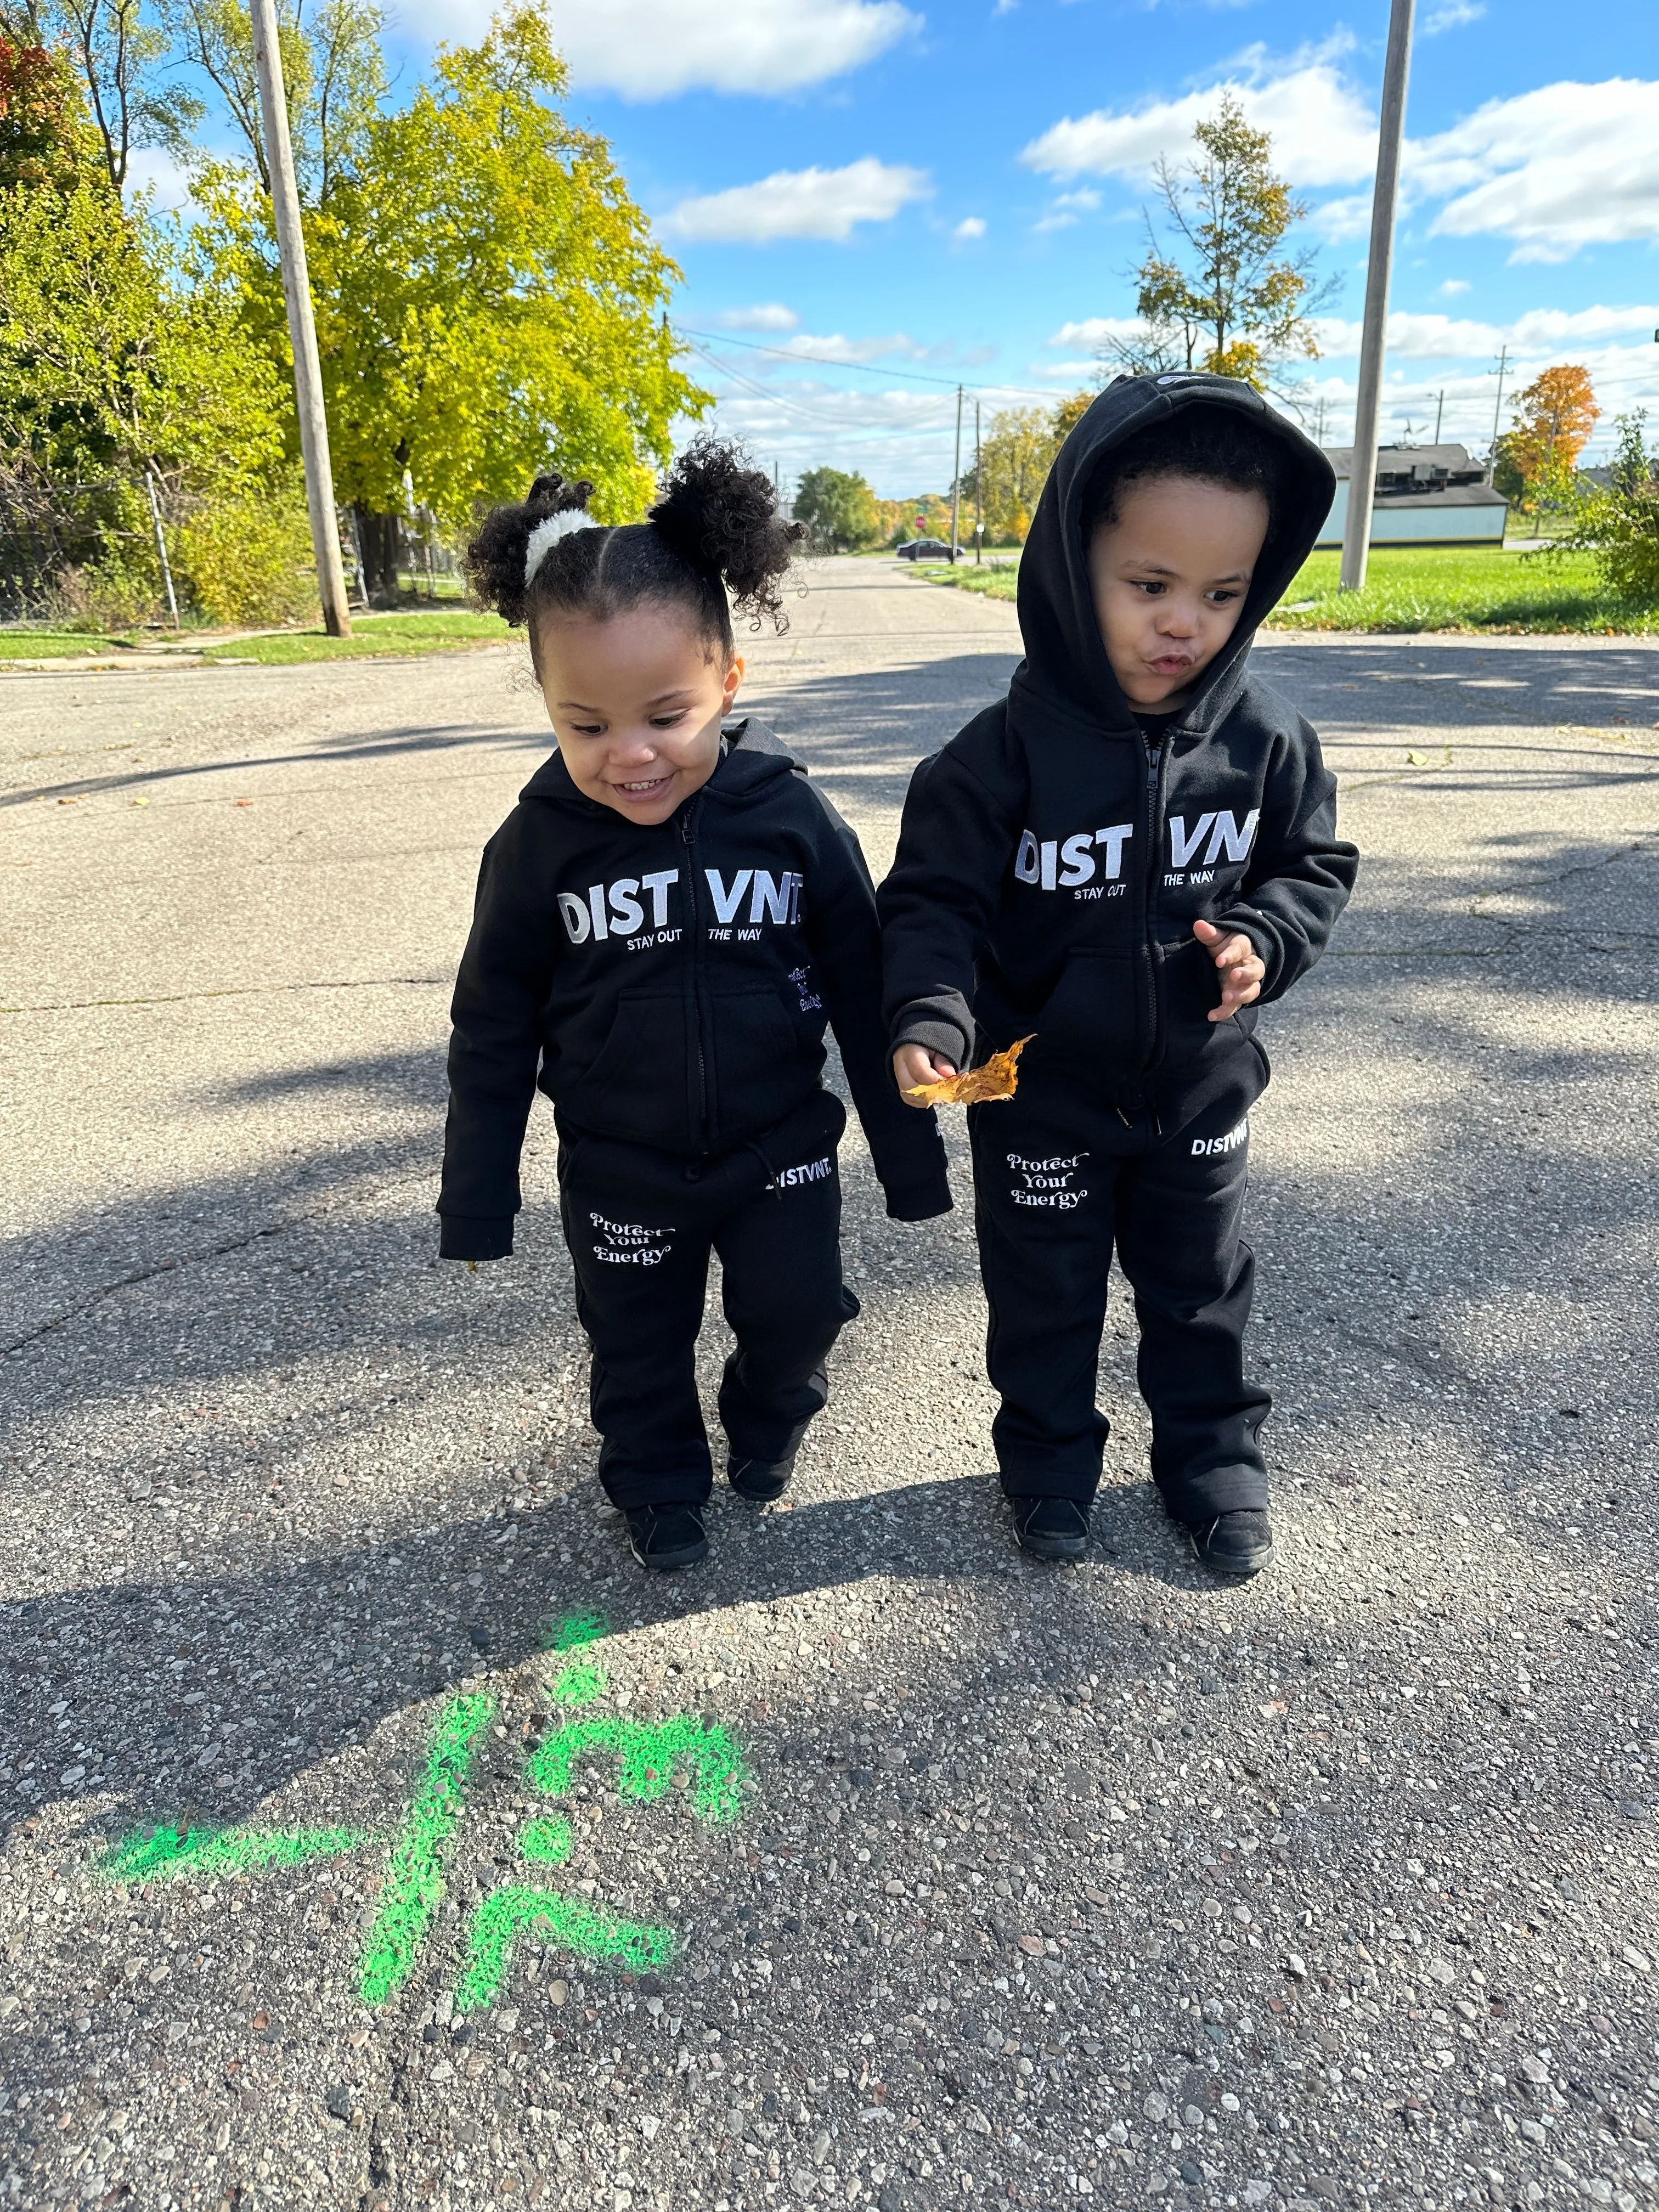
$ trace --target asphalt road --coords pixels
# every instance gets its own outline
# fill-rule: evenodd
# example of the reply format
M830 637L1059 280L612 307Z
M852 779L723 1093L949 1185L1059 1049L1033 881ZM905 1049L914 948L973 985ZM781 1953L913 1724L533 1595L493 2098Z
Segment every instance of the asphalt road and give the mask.
M599 1498L545 1116L534 1117L520 1256L476 1275L434 1261L445 1006L479 848L548 742L515 653L314 669L0 677L5 935L0 1741L0 2204L338 2208L537 2203L616 2212L732 2212L786 2204L1281 2207L1654 2203L1659 2064L1653 1158L1659 652L1617 641L1301 640L1263 647L1270 674L1324 730L1365 869L1333 954L1263 1027L1278 1073L1254 1121L1260 1364L1273 1389L1278 1566L1243 1590L1207 1580L1154 1510L1122 1305L1109 1328L1100 1395L1115 1423L1088 1563L1050 1571L1013 1551L993 1480L967 1200L945 1224L890 1225L850 1139L848 1267L863 1302L787 1508L762 1516L717 1498L706 1567L647 1583ZM865 561L813 573L787 641L754 642L751 701L798 744L884 866L908 766L1004 684L1018 647L1012 612Z

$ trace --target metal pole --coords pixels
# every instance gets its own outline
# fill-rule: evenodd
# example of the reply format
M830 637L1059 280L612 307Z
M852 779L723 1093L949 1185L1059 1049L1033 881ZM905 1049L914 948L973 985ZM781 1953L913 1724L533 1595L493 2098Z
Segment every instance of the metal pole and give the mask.
M1441 429L1443 410L1444 388L1437 394L1436 426L1434 441L1437 447L1440 441Z
M294 363L295 394L314 557L325 629L332 636L349 636L350 624L335 512L325 412L278 43L275 0L250 0L261 117Z
M1500 349L1500 358L1497 372L1498 379L1497 397L1494 410L1494 422L1492 442L1492 459L1488 465L1487 477L1489 483L1494 477L1503 392L1507 360L1507 343Z
M963 399L963 386L959 383L957 398L956 439L951 510L951 563L955 565L958 554L958 523L959 520L961 440Z
M1383 365L1395 219L1415 0L1392 0L1384 74L1350 484L1340 574L1342 591L1362 590L1365 581L1374 495L1378 436L1377 420Z
M173 626L176 632L180 627L178 605L165 541L161 515L153 472L146 467L145 480L152 517L154 533Z

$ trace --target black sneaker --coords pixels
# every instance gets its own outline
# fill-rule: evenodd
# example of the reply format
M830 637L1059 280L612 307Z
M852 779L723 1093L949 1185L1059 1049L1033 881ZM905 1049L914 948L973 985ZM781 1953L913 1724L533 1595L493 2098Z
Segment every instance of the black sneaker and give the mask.
M1273 1557L1274 1545L1268 1515L1263 1510L1235 1510L1203 1522L1184 1524L1199 1559L1216 1573L1242 1578L1254 1577L1267 1565Z
M746 1500L758 1504L771 1502L781 1495L793 1478L796 1455L793 1453L787 1458L774 1462L757 1458L739 1458L734 1455L727 1460L727 1479L732 1489Z
M1089 1508L1085 1502L1062 1497L1017 1497L1010 1500L1017 1540L1021 1548L1036 1556L1049 1559L1074 1560L1085 1557L1090 1532Z
M696 1563L707 1556L708 1546L701 1505L681 1502L631 1509L625 1515L633 1553L642 1567L655 1571L676 1570Z

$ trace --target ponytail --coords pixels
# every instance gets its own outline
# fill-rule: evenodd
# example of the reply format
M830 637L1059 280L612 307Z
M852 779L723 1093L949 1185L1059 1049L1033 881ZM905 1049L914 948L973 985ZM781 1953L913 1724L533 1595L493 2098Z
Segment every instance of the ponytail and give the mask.
M787 629L781 587L805 528L781 515L770 480L731 444L706 434L694 441L670 470L665 488L643 524L605 526L587 518L586 503L593 486L550 474L538 477L523 503L496 507L484 519L466 551L465 564L476 596L512 623L527 623L535 654L538 617L545 612L581 615L602 622L648 600L683 606L708 644L728 658L734 647L732 610L757 630L769 619L776 634Z

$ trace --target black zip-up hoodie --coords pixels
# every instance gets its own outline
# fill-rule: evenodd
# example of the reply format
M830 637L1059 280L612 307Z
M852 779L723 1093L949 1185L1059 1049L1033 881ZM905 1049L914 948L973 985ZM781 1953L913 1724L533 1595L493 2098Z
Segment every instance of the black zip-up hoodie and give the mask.
M918 1042L965 1066L982 1030L981 1050L1035 1032L1022 1072L1064 1074L1109 1103L1185 1119L1230 1088L1253 1098L1267 1079L1252 1008L1216 1024L1206 1018L1221 996L1213 961L1191 933L1196 917L1247 933L1266 965L1261 1001L1280 996L1317 959L1352 890L1358 854L1335 836L1334 786L1311 726L1246 665L1254 632L1312 547L1333 499L1334 472L1321 451L1242 382L1198 373L1120 378L1095 401L1064 443L1041 497L1020 566L1018 603L1025 652L1006 701L986 710L914 773L895 864L879 894L891 1043ZM1241 412L1279 441L1290 482L1232 635L1164 729L1142 729L1111 672L1092 603L1082 520L1089 485L1107 454L1182 410L1198 404Z
M857 839L770 732L751 717L726 730L723 756L710 780L661 825L639 826L580 794L556 752L537 772L483 854L471 929L453 999L449 1108L441 1198L443 1256L485 1260L510 1254L523 1138L534 1089L543 1090L570 1127L696 1158L750 1145L806 1101L820 1084L826 1022L831 1024L892 1218L921 1220L951 1207L938 1124L902 1104L888 1075L879 996L879 939L872 887Z

